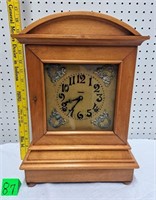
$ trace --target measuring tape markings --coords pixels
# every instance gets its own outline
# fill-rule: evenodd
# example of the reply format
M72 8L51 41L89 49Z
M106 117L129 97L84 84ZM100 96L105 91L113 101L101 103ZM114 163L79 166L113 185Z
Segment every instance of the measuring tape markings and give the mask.
M25 71L25 65L24 61L23 46L16 39L12 38L11 40L12 46L13 60L15 77L16 93L17 98L18 116L19 127L20 143L21 158L23 159L27 151L30 142L29 135L29 128L28 113L27 94L26 88ZM19 1L17 0L7 0L8 11L9 19L10 33L12 34L16 34L20 32L21 30L20 12L20 8Z

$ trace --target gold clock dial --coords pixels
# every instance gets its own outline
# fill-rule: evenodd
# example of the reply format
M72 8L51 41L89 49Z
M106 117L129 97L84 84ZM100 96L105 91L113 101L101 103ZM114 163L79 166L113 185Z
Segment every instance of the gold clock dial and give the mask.
M71 65L65 64L45 64L45 82L46 104L47 128L49 130L61 131L64 130L89 130L87 131L96 130L112 130L113 128L114 106L116 86L117 65L91 65L75 64Z
M85 120L90 119L99 112L102 108L104 101L104 89L103 87L98 80L95 75L80 72L80 73L73 74L63 79L63 77L61 83L58 88L57 97L57 101L59 108L63 114L67 116L68 118L72 118L76 120Z

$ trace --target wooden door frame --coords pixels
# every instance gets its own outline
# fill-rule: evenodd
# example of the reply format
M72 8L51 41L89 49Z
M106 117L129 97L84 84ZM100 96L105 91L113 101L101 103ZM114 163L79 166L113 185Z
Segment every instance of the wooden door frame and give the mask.
M26 53L27 67L29 90L30 101L30 105L32 124L33 144L45 145L48 144L55 144L59 145L61 144L80 145L99 144L103 145L106 144L110 145L117 144L126 144L127 142L129 119L133 81L135 67L136 53L136 47L90 47L58 46L36 45L26 45ZM105 64L103 63L112 64L119 64L117 83L116 99L115 104L114 127L114 131L47 131L46 124L46 112L45 97L44 74L43 63L66 63L79 64L77 63L86 64ZM94 135L94 138L89 136ZM112 52L113 56L109 53ZM64 54L60 52L66 52Z

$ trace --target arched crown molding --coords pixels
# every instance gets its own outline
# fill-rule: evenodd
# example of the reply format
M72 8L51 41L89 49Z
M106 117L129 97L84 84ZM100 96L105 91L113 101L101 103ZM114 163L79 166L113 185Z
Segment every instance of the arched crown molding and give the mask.
M98 45L103 46L101 45L112 46L136 46L141 44L145 40L150 38L147 36L143 36L133 28L127 24L113 17L103 14L91 12L68 12L64 13L55 14L51 15L38 20L27 27L21 31L21 33L17 35L14 34L13 37L17 38L21 43L30 44L44 44L65 45Z

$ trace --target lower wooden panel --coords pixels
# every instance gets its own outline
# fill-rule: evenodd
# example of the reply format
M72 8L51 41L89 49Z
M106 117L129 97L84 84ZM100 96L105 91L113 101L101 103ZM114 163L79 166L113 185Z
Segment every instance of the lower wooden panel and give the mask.
M27 170L25 172L26 181L29 185L29 183L34 183L53 182L99 182L128 182L132 181L133 177L133 169L104 169L100 170L62 170L64 171L56 170L35 170L37 171L29 170L31 171Z
M97 182L131 182L133 177L133 173L134 169L139 167L135 159L131 153L129 145L77 145L73 146L67 145L62 146L58 145L51 145L47 146L37 145L31 145L24 160L21 165L20 169L25 170L26 180L27 184L46 182Z

